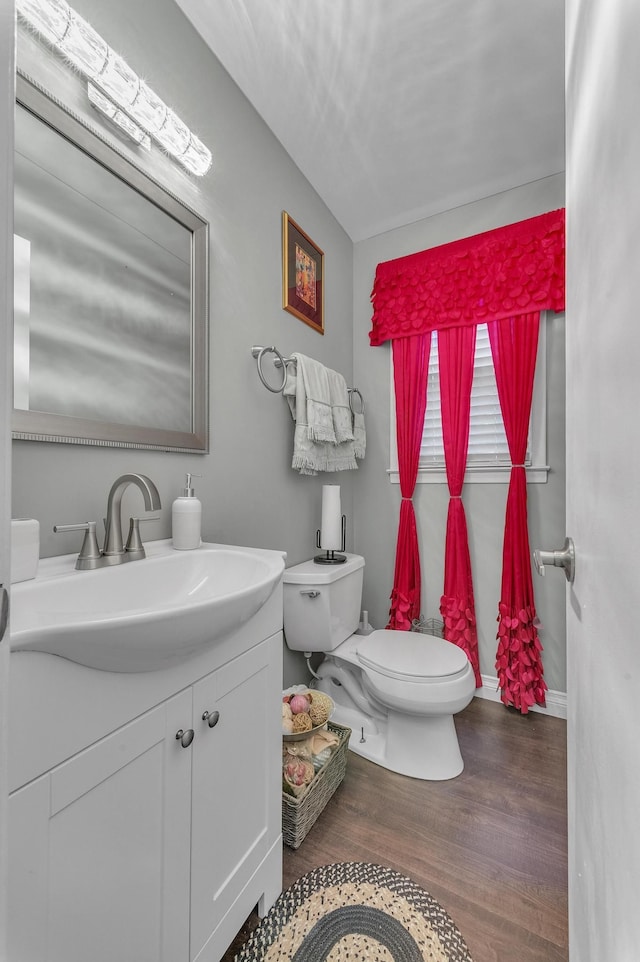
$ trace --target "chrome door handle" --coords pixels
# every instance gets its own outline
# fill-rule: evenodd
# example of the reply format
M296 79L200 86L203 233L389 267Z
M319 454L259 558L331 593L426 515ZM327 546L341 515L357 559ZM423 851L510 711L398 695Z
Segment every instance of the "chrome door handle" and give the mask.
M0 643L4 636L8 622L9 608L9 595L5 587L0 585Z
M536 548L533 552L533 558L537 573L544 577L546 565L560 567L564 568L566 580L570 583L574 583L575 573L575 546L573 540L567 536L562 549L548 551Z

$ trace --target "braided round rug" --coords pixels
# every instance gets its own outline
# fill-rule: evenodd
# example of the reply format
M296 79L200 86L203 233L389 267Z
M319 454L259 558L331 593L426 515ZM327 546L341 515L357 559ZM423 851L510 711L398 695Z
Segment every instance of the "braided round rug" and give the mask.
M463 937L448 914L437 901L410 879L383 866L365 863L348 862L323 866L304 875L280 896L236 956L234 962L472 962Z

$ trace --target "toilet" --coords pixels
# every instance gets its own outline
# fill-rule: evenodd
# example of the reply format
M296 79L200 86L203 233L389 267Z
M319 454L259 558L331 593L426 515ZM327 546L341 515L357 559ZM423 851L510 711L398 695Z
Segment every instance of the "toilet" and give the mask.
M381 629L366 635L357 634L363 583L364 557L348 553L343 564L321 564L312 560L287 568L284 573L284 633L289 650L304 652L308 660L316 652L326 653L311 685L331 696L335 704L334 722L352 729L349 749L394 772L425 780L444 780L458 776L464 768L453 717L470 703L475 690L474 673L465 653L453 643L420 633Z

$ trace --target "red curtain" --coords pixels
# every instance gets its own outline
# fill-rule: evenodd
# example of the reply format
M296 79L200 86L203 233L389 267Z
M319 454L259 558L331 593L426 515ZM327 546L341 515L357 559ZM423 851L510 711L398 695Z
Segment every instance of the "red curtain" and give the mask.
M512 464L507 501L503 550L502 584L498 620L498 644L496 665L502 702L506 705L512 705L525 714L535 704L544 705L547 686L544 680L541 656L542 646L538 637L528 537L526 471L524 465L532 399L539 327L539 312L533 312L489 323L488 327L500 403Z
M565 273L564 269L565 211L561 209L393 260L378 264L372 292L373 313L370 343L376 346L390 339L428 333L433 330L478 324L539 310L564 310Z
M408 628L420 612L420 569L415 516L411 500L418 469L419 448L426 402L426 383L431 332L472 327L486 321L493 329L492 348L512 462L507 508L499 623L498 672L503 701L526 712L533 703L543 704L546 685L542 677L541 646L537 635L527 529L525 455L539 315L540 310L564 311L565 277L565 210L561 209L377 265L372 295L373 311L370 344L377 345L393 340L399 458L402 493L390 627ZM460 498L452 495L451 541L448 535L443 607L448 608L448 599L463 596L469 584L468 598L472 601L466 522ZM472 605L460 630L471 629ZM456 439L454 461L461 457L461 442ZM497 332L501 323L509 337ZM522 323L524 330L515 336Z
M442 330L438 331L438 345L442 427L446 469L450 498L448 510L446 534L444 586L440 604L440 611L444 621L444 637L464 650L474 670L477 687L481 687L474 599L465 510L461 496L466 466L469 432L471 388L473 379L476 333L476 326Z
M393 587L391 595L390 619L387 628L392 629L409 630L414 619L419 618L421 605L421 569L415 516L412 499L417 477L420 449L427 398L427 382L431 341L431 334L407 338L397 338L393 342L394 380L395 389L398 460L402 501L401 501Z

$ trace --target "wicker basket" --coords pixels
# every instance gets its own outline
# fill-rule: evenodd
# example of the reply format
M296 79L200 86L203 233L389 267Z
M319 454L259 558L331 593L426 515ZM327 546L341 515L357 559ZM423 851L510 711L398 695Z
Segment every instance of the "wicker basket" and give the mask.
M316 774L303 796L297 798L282 792L282 826L284 843L293 849L297 849L315 823L344 777L346 767L348 747L351 729L331 722L327 724L328 729L339 736L339 743L329 758Z

